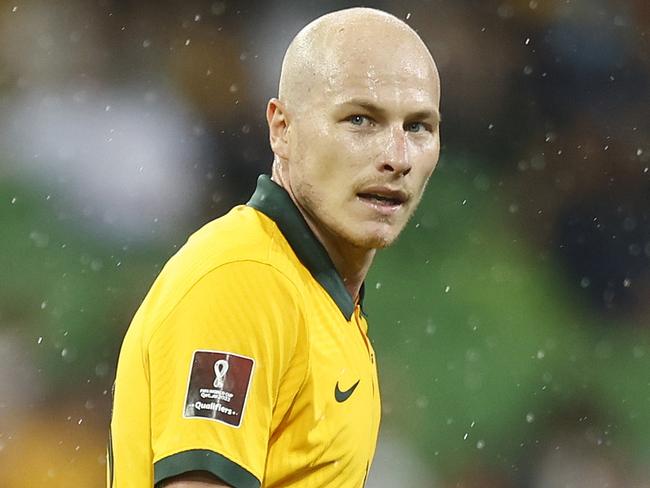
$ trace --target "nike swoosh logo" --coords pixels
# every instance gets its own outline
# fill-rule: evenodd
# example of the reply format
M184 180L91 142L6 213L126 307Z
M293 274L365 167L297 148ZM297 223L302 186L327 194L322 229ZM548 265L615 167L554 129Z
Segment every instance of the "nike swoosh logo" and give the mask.
M336 401L340 403L345 402L352 394L358 385L361 380L357 380L357 382L348 389L344 391L339 390L339 385L337 380L334 393Z

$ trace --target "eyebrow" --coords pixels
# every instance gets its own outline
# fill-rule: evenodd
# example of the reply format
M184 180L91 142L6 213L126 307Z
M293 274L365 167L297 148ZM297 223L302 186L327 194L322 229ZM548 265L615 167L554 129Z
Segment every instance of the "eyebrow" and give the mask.
M386 110L380 107L370 100L363 98L353 98L337 104L337 106L342 107L350 105L360 107L370 112L382 115L386 115ZM409 114L409 119L426 119L431 118L438 123L442 122L440 113L437 109L429 110L425 109Z

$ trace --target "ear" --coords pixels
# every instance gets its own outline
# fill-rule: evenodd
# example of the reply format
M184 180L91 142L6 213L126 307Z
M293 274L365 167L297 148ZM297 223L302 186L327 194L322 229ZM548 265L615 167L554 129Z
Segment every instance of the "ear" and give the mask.
M269 129L269 137L271 148L275 155L284 160L289 159L289 146L287 134L288 130L288 119L285 107L281 101L276 98L271 98L267 105L266 116Z

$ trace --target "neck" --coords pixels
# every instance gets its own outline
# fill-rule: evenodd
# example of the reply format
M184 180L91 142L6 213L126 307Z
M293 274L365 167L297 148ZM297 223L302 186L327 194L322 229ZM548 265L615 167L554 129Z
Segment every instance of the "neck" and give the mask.
M332 260L337 271L343 280L344 284L354 301L358 299L361 287L364 281L375 256L375 249L367 249L352 245L344 241L327 231L319 228L313 221L307 213L303 211L299 205L297 205L312 231L324 247Z
M358 300L360 290L374 258L376 250L358 247L344 240L318 225L312 217L302 207L297 200L287 179L279 169L277 164L273 164L272 180L285 189L303 216L309 227L329 255L347 290L354 301Z

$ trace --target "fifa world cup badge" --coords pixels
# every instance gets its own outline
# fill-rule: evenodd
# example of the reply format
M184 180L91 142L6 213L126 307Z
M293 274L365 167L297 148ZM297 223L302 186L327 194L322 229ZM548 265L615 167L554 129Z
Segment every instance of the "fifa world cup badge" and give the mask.
M187 392L183 415L186 418L202 418L221 422L234 427L239 427L242 421L255 363L254 359L229 352L198 350L194 352L190 368Z

